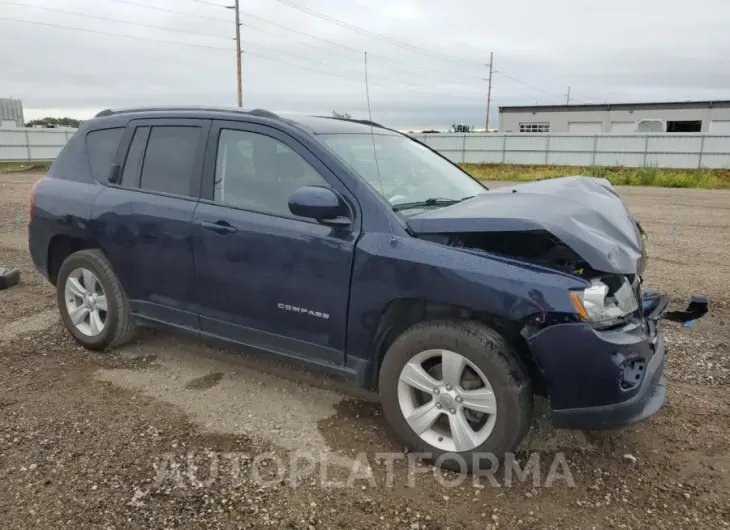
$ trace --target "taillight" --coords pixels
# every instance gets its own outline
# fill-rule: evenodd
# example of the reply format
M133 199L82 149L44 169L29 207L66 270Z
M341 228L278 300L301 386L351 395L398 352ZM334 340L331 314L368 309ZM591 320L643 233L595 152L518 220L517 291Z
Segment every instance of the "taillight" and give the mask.
M40 181L39 179L34 185L31 191L30 200L29 218L31 223L34 219L35 215L36 189Z

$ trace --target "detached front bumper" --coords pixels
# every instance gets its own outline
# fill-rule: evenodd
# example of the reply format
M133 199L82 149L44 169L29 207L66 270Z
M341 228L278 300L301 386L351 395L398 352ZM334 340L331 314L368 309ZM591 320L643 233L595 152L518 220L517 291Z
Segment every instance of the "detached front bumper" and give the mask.
M545 380L552 404L553 425L558 428L594 430L616 428L641 422L660 410L665 400L666 379L664 375L666 348L659 323L668 303L667 297L660 297L649 309L649 315L617 329L596 330L586 323L557 324L544 329L526 338Z
M648 365L644 380L636 394L625 401L599 406L557 410L553 410L553 425L557 428L591 430L618 428L642 422L659 411L665 402L666 388L666 378L664 374L665 356L665 346L662 334L658 333L658 339L657 350Z

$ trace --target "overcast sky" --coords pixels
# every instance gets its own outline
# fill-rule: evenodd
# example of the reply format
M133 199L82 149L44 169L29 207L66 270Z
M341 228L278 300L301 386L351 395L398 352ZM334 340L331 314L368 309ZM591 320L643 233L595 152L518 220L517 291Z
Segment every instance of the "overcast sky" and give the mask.
M563 103L571 85L571 103L680 100L730 99L730 0L507 0L241 0L242 17L244 107L292 113L329 114L334 110L358 117L367 117L363 52L367 51L373 119L397 128L445 128L455 122L484 127L489 53L495 52L491 126L497 126L499 105ZM0 0L0 96L23 99L26 120L49 115L88 118L103 108L152 105L236 105L233 11L219 7L234 0ZM292 3L386 38L367 35L287 5ZM291 28L340 45L332 44L284 29ZM66 29L57 25L116 34L112 35Z

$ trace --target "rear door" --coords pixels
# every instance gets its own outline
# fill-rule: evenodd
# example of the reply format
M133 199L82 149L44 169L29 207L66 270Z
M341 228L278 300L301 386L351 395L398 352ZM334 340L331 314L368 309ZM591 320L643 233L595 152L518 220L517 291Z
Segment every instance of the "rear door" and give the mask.
M201 319L202 329L210 333L276 352L332 363L344 363L346 322L354 248L359 231L360 221L356 201L334 175L307 149L282 131L268 126L222 121L213 123L206 158L202 196L194 217L195 296ZM353 225L346 228L334 228L290 214L287 199L301 186L323 186L331 188L345 198L352 210Z
M126 129L116 159L121 167L115 184L110 184L95 202L94 215L99 237L131 302L133 312L152 319L192 328L200 328L197 314L190 310L193 282L192 218L199 198L203 160L210 121L186 119L148 119L132 121Z

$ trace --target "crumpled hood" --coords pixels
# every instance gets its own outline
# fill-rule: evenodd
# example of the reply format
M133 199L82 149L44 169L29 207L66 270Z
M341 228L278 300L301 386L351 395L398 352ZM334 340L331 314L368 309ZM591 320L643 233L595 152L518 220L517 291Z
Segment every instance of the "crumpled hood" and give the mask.
M645 261L642 238L637 225L613 187L606 179L578 176L546 180L492 190L460 203L414 216L407 220L408 227L418 234L485 232L520 232L546 230L569 247L597 271L622 274L637 274L643 271Z

